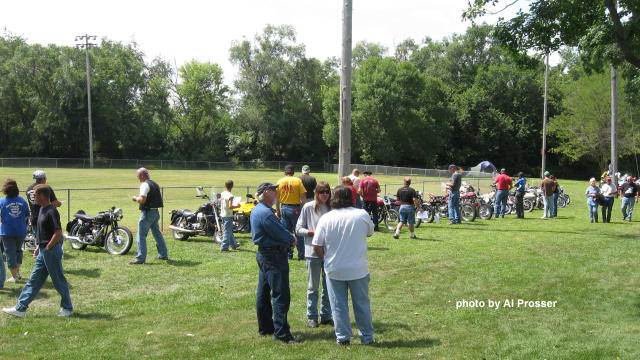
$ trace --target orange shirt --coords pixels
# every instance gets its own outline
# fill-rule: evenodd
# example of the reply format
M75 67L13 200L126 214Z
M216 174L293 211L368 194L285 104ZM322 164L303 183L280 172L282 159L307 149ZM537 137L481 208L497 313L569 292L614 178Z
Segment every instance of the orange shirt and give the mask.
M296 205L300 205L301 203L300 199L302 194L307 193L302 182L299 178L292 176L285 176L278 181L278 192L279 200L280 204Z

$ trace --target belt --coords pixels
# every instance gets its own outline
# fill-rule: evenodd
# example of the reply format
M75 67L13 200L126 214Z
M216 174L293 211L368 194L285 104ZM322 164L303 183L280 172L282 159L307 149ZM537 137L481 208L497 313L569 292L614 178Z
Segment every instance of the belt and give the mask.
M269 247L258 247L260 248L257 250L269 251L289 252L289 248L284 246L273 246Z
M156 210L160 209L158 208L146 208L148 209L143 209L143 211Z
M301 204L283 204L285 203L281 204L281 205L292 206L301 206Z

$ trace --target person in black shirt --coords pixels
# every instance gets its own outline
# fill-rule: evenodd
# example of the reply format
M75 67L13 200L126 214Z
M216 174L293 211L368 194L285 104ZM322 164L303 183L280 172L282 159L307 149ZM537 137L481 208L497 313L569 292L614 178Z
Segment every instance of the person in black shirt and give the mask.
M35 183L28 187L26 191L26 197L30 208L32 219L32 223L35 224L39 213L40 207L35 200L35 193L34 189L36 185L42 184L46 184L47 180L46 173L42 170L36 170L33 174L33 178L35 179ZM51 204L57 208L61 206L61 202L57 198L52 188L51 190L50 197Z
M633 182L633 178L631 176L627 176L626 181L621 187L619 193L622 200L621 210L623 216L623 220L631 221L632 219L633 209L636 201L639 197L638 185Z
M50 201L51 189L47 184L39 184L34 189L34 197L40 208L37 224L37 237L39 244L35 251L36 259L30 279L20 293L16 306L12 308L3 308L2 312L18 317L24 317L29 305L37 295L49 275L55 288L61 296L61 309L57 316L65 317L73 315L73 309L69 291L69 285L64 275L62 265L62 257L63 253L61 240L63 236L61 228L59 213Z
M417 193L414 189L410 187L411 179L405 176L404 181L404 186L398 190L396 196L401 204L399 211L400 215L400 220L398 224L394 236L395 240L399 238L400 231L406 222L408 223L411 239L415 239L417 238L414 232L415 219L416 207L419 206L418 201Z
M313 176L309 175L310 171L310 167L307 165L302 166L302 175L298 176L301 180L306 191L306 197L308 202L314 200L314 192L317 185L317 181Z
M165 241L159 226L160 215L158 209L163 207L163 202L159 185L150 178L149 171L145 168L141 168L137 170L137 176L141 184L139 196L133 196L132 201L139 203L139 208L141 212L141 216L138 224L137 241L137 257L129 262L129 264L145 264L147 252L146 241L146 237L150 229L155 240L158 253L157 259L164 260L168 260L168 252Z

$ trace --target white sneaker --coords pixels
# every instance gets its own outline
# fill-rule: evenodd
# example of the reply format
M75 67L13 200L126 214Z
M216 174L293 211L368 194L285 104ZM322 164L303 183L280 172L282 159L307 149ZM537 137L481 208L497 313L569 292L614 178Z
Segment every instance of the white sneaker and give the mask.
M26 316L26 311L19 311L14 307L10 307L12 308L3 308L2 311L8 314L16 317L23 318Z
M417 239L417 236L415 234L411 234L410 237L412 239Z
M393 236L394 239L399 239L399 234L397 233L396 232Z
M12 276L13 277L11 277L5 281L8 283L15 283L20 279L17 279Z
M71 310L61 309L59 313L56 315L59 317L68 317L73 315L73 311Z

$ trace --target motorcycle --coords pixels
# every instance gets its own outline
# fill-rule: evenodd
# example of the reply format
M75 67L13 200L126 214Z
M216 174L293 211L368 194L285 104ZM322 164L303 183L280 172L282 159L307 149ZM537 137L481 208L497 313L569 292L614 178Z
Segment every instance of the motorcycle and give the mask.
M241 203L239 208L233 208L233 231L240 233L248 233L251 231L250 216L253 209L258 203L251 194L246 194L247 201L245 203Z
M35 227L32 223L32 222L31 218L28 218L27 223L27 234L23 243L22 246L23 251L30 251L28 252L35 250L38 244L37 240L35 236Z
M382 198L380 197L377 198L378 212L378 224L384 222L385 226L388 230L395 230L397 225L399 221L399 203L396 199L385 194Z
M442 218L448 218L448 201L449 195L443 196L430 193L426 193L430 198L422 203L422 209L423 213L419 217L419 223L423 222L432 223L436 215ZM467 222L471 222L475 220L477 215L474 207L471 203L463 201L461 197L460 202L460 212L461 219Z
M74 215L74 219L68 222L66 226L66 230L68 234L65 239L70 242L71 247L76 250L84 250L88 245L104 247L107 252L113 255L123 255L127 254L133 243L133 237L131 231L127 228L117 224L123 217L122 209L113 206L110 210L99 212L96 216L89 216L82 210L77 211Z
M208 200L200 206L196 212L186 209L170 210L171 221L169 227L172 231L172 235L175 240L184 241L191 237L201 235L208 236L212 236L216 242L222 242L222 225L219 213L221 213L216 201L212 201L210 197L203 193L203 188L199 186L196 189L196 197Z

